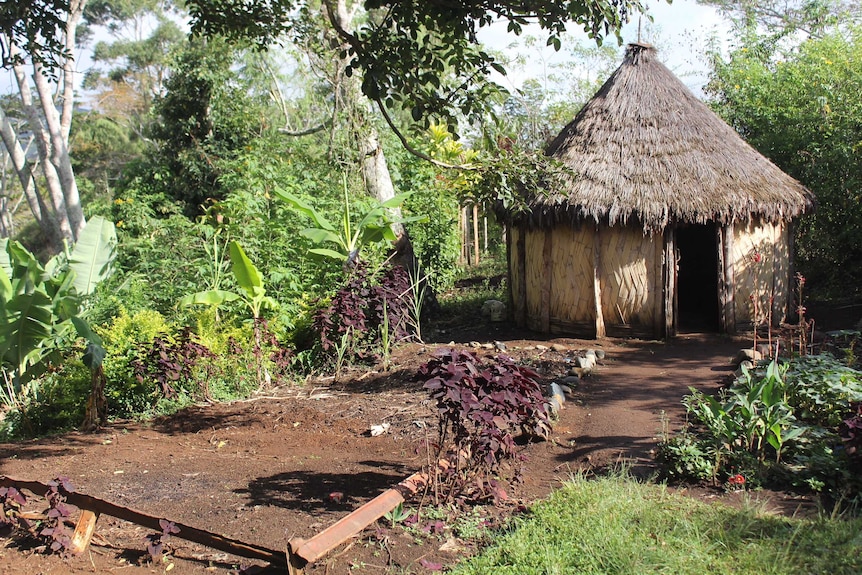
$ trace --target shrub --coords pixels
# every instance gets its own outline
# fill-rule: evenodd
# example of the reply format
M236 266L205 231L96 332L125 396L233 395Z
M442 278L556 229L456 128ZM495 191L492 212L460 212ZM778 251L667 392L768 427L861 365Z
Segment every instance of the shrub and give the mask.
M319 310L314 316L312 329L317 336L319 349L330 358L335 354L351 361L367 361L376 359L379 351L388 352L387 344L406 339L411 336L409 317L413 294L410 276L401 266L391 266L378 277L370 273L366 264L360 263L353 270L347 282L333 297L328 306Z
M857 404L851 404L861 393L859 372L843 365L830 356L806 356L781 364L775 362L760 365L741 376L714 398L695 390L683 400L695 424L686 426L679 435L664 440L659 447L657 458L666 477L677 479L704 479L706 455L712 456L709 476L715 481L741 474L747 487L763 485L779 488L793 486L824 492L832 500L852 501L859 497L862 478L858 472L858 430L862 426Z
M549 410L534 371L518 365L509 357L501 355L488 362L483 362L470 351L443 349L437 351L432 359L421 367L418 372L438 410L438 437L436 448L438 458L446 453L453 464L444 478L448 488L447 498L457 494L479 500L488 498L505 499L506 494L496 477L507 463L516 456L515 435L523 435L529 438L546 438L550 431Z

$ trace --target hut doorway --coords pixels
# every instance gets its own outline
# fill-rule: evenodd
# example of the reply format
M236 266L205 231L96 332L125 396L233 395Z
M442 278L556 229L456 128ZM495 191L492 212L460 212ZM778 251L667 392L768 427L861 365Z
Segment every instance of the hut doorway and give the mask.
M680 332L718 332L720 325L718 267L718 238L716 225L712 223L677 227L676 235L678 267L676 292L677 296L677 327Z

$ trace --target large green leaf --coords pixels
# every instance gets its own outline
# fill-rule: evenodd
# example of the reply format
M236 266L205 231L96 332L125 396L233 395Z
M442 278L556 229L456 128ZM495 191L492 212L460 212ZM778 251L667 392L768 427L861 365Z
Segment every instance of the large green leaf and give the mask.
M239 300L241 296L233 292L222 290L210 290L199 292L185 296L180 301L180 306L184 307L192 305L201 305L218 306L224 303Z
M252 294L255 287L262 288L263 282L260 273L247 256L238 242L234 240L230 242L229 246L230 256L232 264L232 270L238 285L250 294Z
M275 188L275 193L287 202L292 208L313 220L317 227L325 230L334 231L335 227L311 206L296 196L280 188Z
M116 255L117 240L114 224L102 217L97 216L90 219L78 239L72 251L69 261L69 266L75 273L73 285L79 295L84 296L91 294L94 290L97 284L109 276L111 272L111 266Z
M0 325L0 357L13 366L19 380L28 366L38 362L51 343L53 334L52 321L52 300L42 291L35 291L29 294L19 294L6 304L7 315L6 322Z

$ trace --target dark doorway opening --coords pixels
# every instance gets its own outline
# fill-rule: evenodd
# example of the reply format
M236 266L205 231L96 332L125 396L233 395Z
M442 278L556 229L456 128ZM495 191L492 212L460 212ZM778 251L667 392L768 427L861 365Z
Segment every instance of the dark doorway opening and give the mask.
M718 246L717 229L714 223L700 225L690 225L677 228L676 237L679 259L676 291L678 306L678 330L684 332L719 331L718 264Z

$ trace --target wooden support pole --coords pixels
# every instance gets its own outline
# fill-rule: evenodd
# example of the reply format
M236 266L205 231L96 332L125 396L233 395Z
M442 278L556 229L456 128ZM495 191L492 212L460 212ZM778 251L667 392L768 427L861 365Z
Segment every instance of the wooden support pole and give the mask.
M480 261L480 254L479 231L479 223L478 204L474 202L472 211L473 219L473 234L474 252L475 256L474 263L475 265L479 265Z
M723 247L724 261L725 295L724 305L725 309L725 324L724 329L726 333L732 334L736 332L735 295L736 288L734 274L734 256L733 249L734 227L734 223L729 223L723 227L724 243Z
M594 278L594 295L595 317L596 338L602 338L606 336L606 329L604 321L602 305L602 298L600 281L601 267L601 250L599 230L597 226L594 233L594 256L593 260Z

